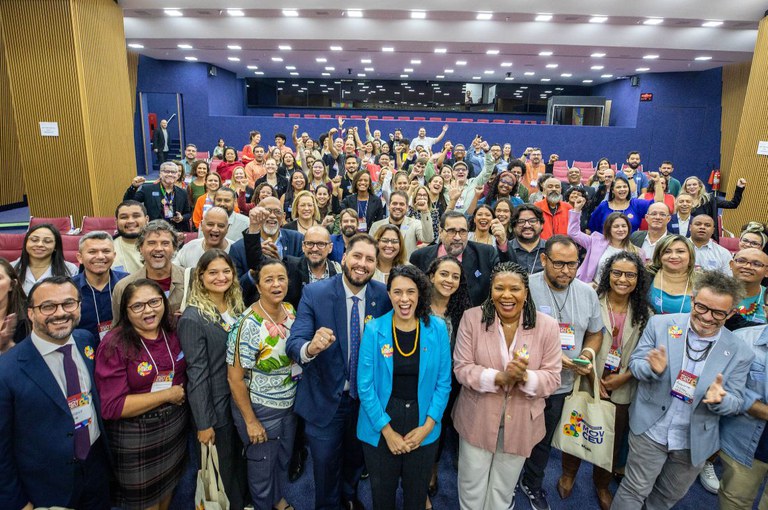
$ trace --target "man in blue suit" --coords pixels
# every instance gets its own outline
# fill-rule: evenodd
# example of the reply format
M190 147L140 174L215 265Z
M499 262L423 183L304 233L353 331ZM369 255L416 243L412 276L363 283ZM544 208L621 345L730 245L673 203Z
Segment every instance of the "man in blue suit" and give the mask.
M287 345L288 355L303 366L303 375L297 389L294 411L306 421L306 434L312 456L315 487L315 508L326 510L343 508L364 509L357 496L357 487L364 465L361 445L355 434L360 403L357 397L357 368L359 348L365 323L370 318L377 318L392 309L384 284L370 280L375 270L378 249L375 240L367 234L357 234L350 239L341 263L343 274L305 286Z
M639 381L637 392L630 408L629 454L625 477L613 500L612 509L627 510L646 508L650 510L670 508L684 496L710 456L720 449L719 436L720 417L737 414L743 409L746 380L754 355L749 345L722 327L727 318L734 313L742 292L738 282L715 271L703 271L694 283L691 314L658 315L651 318L630 360L629 369Z
M0 358L0 508L12 510L57 506L82 510L109 510L109 465L100 415L100 404L93 378L95 340L92 334L84 330L74 330L80 319L80 298L77 287L67 277L49 277L36 284L29 292L28 317L32 324L32 334Z

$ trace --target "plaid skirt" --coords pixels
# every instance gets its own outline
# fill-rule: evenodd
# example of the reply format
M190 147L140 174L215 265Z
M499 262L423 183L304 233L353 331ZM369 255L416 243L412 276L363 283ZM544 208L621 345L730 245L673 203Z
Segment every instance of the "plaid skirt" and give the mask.
M172 494L183 473L187 455L187 444L189 413L186 405L179 406L167 404L137 417L105 422L117 485L113 493L116 506L121 506L124 510L141 509L154 505Z

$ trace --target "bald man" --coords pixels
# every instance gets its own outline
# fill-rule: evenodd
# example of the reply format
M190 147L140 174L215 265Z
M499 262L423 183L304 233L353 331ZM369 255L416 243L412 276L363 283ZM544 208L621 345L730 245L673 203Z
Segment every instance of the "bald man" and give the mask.
M754 248L747 248L736 253L730 262L730 266L734 277L741 282L745 290L745 298L738 303L737 314L752 325L766 323L765 297L766 287L761 285L761 281L768 276L768 256L761 250Z
M707 214L700 214L693 218L690 225L690 239L694 245L695 259L696 269L716 270L728 276L732 276L732 272L730 267L731 255L728 250L712 239L715 231L715 223L713 218Z
M630 242L636 246L642 249L648 261L652 257L657 243L668 234L667 227L671 217L668 207L662 202L655 202L648 207L645 217L648 227L648 231L643 231L639 230L632 233L630 237Z

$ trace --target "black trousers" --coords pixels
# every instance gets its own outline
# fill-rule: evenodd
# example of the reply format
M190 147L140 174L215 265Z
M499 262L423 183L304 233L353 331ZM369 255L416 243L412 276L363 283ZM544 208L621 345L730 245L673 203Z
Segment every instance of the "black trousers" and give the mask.
M403 501L403 510L424 510L432 467L438 447L438 440L420 447L408 454L395 455L391 452L383 435L376 447L363 442L363 450L365 461L370 477L373 505L373 510L394 510L396 506L396 494L399 482L402 481ZM419 412L417 402L392 398L385 409L391 419L390 426L403 436L419 425Z
M72 498L67 507L82 510L107 510L111 508L109 492L109 478L110 468L103 434L92 446L86 459L76 464L74 472L74 480Z
M529 458L525 461L522 480L525 485L530 489L537 490L541 489L544 478L544 474L551 451L551 442L555 431L559 423L563 408L565 398L569 393L553 395L545 399L545 407L544 414L546 431L545 436L533 449Z

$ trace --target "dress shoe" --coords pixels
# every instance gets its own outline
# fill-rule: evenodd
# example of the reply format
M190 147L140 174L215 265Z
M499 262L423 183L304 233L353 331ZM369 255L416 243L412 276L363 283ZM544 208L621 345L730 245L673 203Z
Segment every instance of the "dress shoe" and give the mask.
M342 506L343 509L348 510L365 510L365 507L361 501L357 498L353 500L345 500Z
M613 496L609 489L605 488L598 488L597 491L597 496L601 510L610 510L611 504L612 506Z
M309 453L305 447L296 454L297 455L292 456L288 471L289 475L289 481L293 482L299 479L304 472L305 462Z
M570 497L572 492L575 481L574 477L563 474L559 479L557 485L557 490L559 495L561 499L566 499Z

